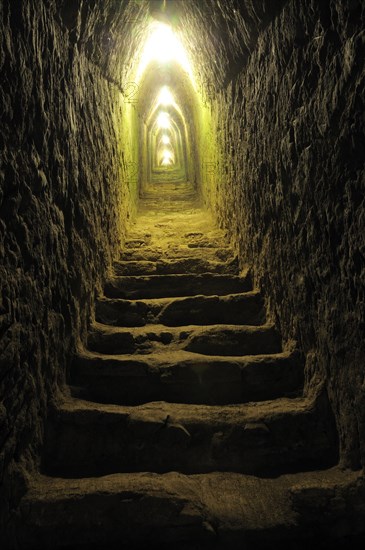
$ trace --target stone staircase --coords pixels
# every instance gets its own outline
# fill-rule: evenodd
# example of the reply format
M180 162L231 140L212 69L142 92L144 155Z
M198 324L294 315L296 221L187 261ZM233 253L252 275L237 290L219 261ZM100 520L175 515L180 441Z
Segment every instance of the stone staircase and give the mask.
M162 548L240 547L244 539L249 548L272 545L273 541L308 536L307 514L301 514L303 487L319 491L328 486L352 482L354 473L344 476L335 466L337 462L336 432L325 394L321 388L303 396L303 361L293 345L283 349L280 335L266 319L261 293L252 287L249 270L240 267L223 231L216 229L207 213L201 209L193 191L188 185L166 185L153 187L141 202L139 215L114 270L114 276L106 282L104 295L99 298L85 348L79 350L73 362L69 389L55 403L47 425L41 473L32 477L20 509L19 548L121 548L139 548L156 543ZM335 523L330 521L327 529L330 537Z

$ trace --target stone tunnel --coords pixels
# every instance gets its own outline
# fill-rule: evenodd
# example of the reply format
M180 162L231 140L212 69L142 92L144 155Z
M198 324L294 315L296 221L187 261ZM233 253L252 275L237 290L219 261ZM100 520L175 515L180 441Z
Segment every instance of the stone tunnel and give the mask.
M182 549L270 549L287 544L294 548L363 548L365 543L365 147L364 124L365 78L365 2L361 0L4 0L0 3L1 21L0 230L1 278L0 313L0 547L22 550L178 548Z

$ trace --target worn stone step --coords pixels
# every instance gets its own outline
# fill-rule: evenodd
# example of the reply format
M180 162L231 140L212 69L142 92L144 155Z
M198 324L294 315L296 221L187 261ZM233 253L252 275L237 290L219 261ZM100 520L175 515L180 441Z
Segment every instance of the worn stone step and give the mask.
M190 247L209 248L225 247L228 243L226 232L213 226L208 225L205 221L201 219L201 212L195 215L195 221L189 214L189 230L187 230L186 217L186 213L181 214L178 219L174 213L170 213L164 216L158 215L153 218L150 214L146 216L140 216L138 227L137 226L130 230L124 244L125 248L137 247L138 248L158 244L161 242L165 245L175 244L186 245ZM144 228L144 221L146 225Z
M303 386L303 365L298 352L284 352L279 354L224 358L217 356L209 357L184 351L168 352L146 355L113 356L94 353L83 349L75 357L72 365L70 383L74 385L73 395L85 399L98 402L131 405L136 405L151 401L161 401L203 404L225 404L274 399L282 396L297 395Z
M220 550L243 548L267 550L285 545L296 549L317 548L319 541L327 543L326 548L338 548L339 537L356 536L365 520L364 506L358 496L362 475L360 471L344 471L335 467L327 470L287 474L271 479L260 478L236 473L223 472L195 475L186 475L176 472L162 474L148 473L115 474L92 479L64 479L35 475L28 480L27 491L21 502L16 525L17 538L19 550L49 550L90 548L94 550L104 548L146 548L146 540L150 548L194 548ZM341 507L341 521L339 526L339 503L351 502L351 506ZM349 538L350 548L361 548L352 544Z
M105 296L112 298L139 299L148 298L190 296L197 295L224 295L243 292L252 290L252 283L248 270L244 270L239 276L214 274L183 274L161 275L137 276L121 276L112 278L106 282L104 289Z
M124 275L151 275L172 274L205 273L230 274L238 274L238 264L237 257L227 262L216 262L200 258L184 258L182 259L162 259L154 261L147 261L143 260L137 261L116 261L113 265L116 276Z
M265 402L226 406L193 405L161 402L153 402L136 407L98 404L71 398L63 400L49 415L46 429L42 471L49 474L67 477L90 476L121 472L142 471L195 473L214 471L235 471L257 475L274 475L281 472L296 471L336 464L337 458L336 430L326 395L322 393L312 398L279 399Z
M163 259L183 259L187 258L192 259L200 259L202 256L202 250L196 247L190 247L187 245L170 244L164 247L157 244L153 246L146 246L141 249L141 247L124 249L120 255L120 261L150 261L154 262ZM225 262L232 260L234 256L233 250L229 247L224 247L220 248L206 248L204 251L204 259L208 261Z
M118 354L151 353L161 351L183 350L208 355L238 356L277 353L281 351L281 340L273 325L252 326L240 325L225 325L221 324L201 327L194 325L189 325L182 327L170 327L154 324L141 327L116 327L95 323L90 328L88 336L88 349L107 354Z
M168 242L174 242L179 244L188 246L190 248L199 248L203 253L207 249L223 248L227 246L227 239L219 233L213 231L209 233L195 232L189 232L184 235L177 234L175 229L165 231L164 239L168 238ZM155 243L157 239L153 239L151 235L129 235L124 244L125 249L137 248L142 249L146 247L149 247Z
M259 325L265 323L265 314L263 301L259 291L252 291L244 293L221 296L199 296L179 298L164 298L137 300L111 299L103 297L96 300L96 320L101 323L119 326L141 326L154 323L170 326L180 326L192 324L198 325L229 324Z

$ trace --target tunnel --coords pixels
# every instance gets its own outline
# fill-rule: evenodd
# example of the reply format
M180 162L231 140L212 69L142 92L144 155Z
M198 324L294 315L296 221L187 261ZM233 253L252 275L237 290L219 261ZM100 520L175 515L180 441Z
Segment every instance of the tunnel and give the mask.
M365 71L365 5L363 0L4 0L0 3L1 23L0 52L1 141L0 194L1 291L0 300L0 547L11 550L112 549L271 549L288 544L293 548L364 548L365 536L365 148L364 125Z

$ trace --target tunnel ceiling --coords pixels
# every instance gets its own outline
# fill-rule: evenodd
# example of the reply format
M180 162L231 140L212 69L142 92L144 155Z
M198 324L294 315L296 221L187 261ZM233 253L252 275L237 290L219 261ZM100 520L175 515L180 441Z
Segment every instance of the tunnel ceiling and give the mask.
M188 52L195 70L199 84L219 89L237 73L245 64L257 40L258 35L277 14L287 0L236 0L228 4L223 0L165 0L102 0L64 0L55 7L53 0L46 0L63 27L66 27L73 42L95 63L101 68L105 76L123 88L130 79L146 38L149 24L154 18L169 23L179 35Z
M285 3L286 0L238 0L228 3L224 0L208 0L202 1L188 0L181 2L174 0L170 5L170 13L176 13L177 29L182 31L182 38L193 62L198 69L201 83L206 86L211 85L216 89L221 87L229 81L246 63L250 53L254 48L259 34L276 15Z

